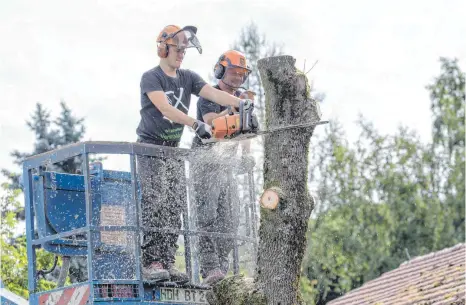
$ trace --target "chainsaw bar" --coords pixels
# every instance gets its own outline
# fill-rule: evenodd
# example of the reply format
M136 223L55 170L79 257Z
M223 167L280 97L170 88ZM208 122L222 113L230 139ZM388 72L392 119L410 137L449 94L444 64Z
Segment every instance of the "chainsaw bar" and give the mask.
M264 131L254 131L229 138L219 139L213 139L215 138L207 139L201 139L203 144L223 142L238 141L247 140L255 137L285 130L299 128L305 128L329 123L329 121L318 121L320 122L306 123L298 124L279 127L274 128Z

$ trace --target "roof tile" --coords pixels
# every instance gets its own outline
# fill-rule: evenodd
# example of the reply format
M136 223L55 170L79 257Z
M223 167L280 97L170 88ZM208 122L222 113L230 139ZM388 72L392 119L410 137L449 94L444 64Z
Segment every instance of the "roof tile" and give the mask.
M417 257L401 264L398 268L383 274L379 277L366 283L362 286L349 292L343 296L328 303L328 305L360 305L364 304L379 305L405 304L403 305L420 304L438 305L443 304L465 304L465 263L466 247L464 242L453 247L444 249L440 251Z

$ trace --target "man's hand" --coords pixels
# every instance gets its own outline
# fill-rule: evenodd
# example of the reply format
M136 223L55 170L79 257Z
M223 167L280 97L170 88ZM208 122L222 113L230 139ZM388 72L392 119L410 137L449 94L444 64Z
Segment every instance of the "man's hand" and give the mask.
M211 127L203 122L198 120L192 126L197 136L202 139L209 139L213 136L212 135Z
M237 108L232 106L228 106L227 109L227 114L230 114L231 115L235 113L236 112L238 112L238 109Z
M239 102L243 104L243 110L247 110L251 108L252 107L254 107L253 102L252 100L248 99L244 99Z
M256 95L255 92L254 92L250 90L245 90L247 91L243 91L240 95L239 98L242 99L249 99L253 101L254 101L254 96Z
M248 99L242 99L240 102L240 107L239 105L240 109L242 104L242 107L243 111L246 111L250 109L252 105L253 108L253 101ZM227 112L228 114L232 114L236 112L239 112L239 108L231 106L228 106L227 108Z

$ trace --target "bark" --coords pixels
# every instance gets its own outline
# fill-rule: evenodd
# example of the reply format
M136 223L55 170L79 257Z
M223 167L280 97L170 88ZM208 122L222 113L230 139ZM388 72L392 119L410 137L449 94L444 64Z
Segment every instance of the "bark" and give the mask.
M238 278L228 284L227 278L214 288L213 294L217 296L214 304L260 304L275 305L302 304L299 287L300 269L306 245L306 234L309 217L314 205L313 197L308 193L307 184L308 152L310 139L315 127L308 127L277 132L264 136L264 189L274 190L279 196L278 205L272 209L261 207L258 251L256 277L253 282ZM262 131L276 127L300 124L320 120L320 114L316 101L311 98L306 76L295 68L295 59L290 56L277 56L259 60L258 67L265 93L266 126L261 126ZM226 303L220 297L227 295L232 291L236 292L234 299L243 300L251 295L263 296L245 303Z
M308 192L307 185L308 152L310 139L315 127L309 128L292 129L270 134L264 138L264 189L278 187L283 194L276 209L272 210L261 208L261 219L260 223L256 286L266 295L267 304L274 305L301 304L299 281L302 260L306 245L306 234L309 217L314 205L313 199ZM266 96L266 129L315 121L320 119L316 101L311 99L306 76L295 68L295 59L290 56L280 56L259 60L258 65Z

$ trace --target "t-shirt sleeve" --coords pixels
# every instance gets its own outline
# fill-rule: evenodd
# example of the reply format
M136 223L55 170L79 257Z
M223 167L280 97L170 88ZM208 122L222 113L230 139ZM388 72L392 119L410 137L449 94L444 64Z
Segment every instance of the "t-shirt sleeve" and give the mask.
M161 80L157 77L156 73L147 72L143 74L141 81L141 88L144 93L148 93L154 91L163 91L162 85L161 84Z
M202 116L206 115L208 113L220 113L221 111L221 107L220 105L213 102L205 99L201 97L198 101L200 111Z
M191 93L197 96L199 96L199 94L201 90L207 83L203 80L201 76L196 73L196 72L189 70L189 71L191 75L192 84L192 88Z

